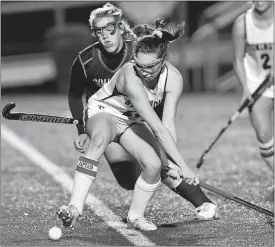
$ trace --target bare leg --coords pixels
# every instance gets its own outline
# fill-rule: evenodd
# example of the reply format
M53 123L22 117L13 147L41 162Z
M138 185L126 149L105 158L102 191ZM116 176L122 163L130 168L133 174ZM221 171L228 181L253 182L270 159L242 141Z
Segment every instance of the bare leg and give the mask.
M136 182L142 171L140 166L136 160L127 152L125 150L122 146L117 143L110 143L105 152L105 156L116 179L120 186L125 189L129 190L133 190ZM161 178L163 184L164 184L174 192L194 205L195 209L201 206L205 203L213 203L205 194L199 186L189 185L182 180L175 180L167 176L163 170ZM155 142L155 138L152 133L148 135L148 130L139 133L139 136L144 140L149 143ZM213 215L212 210L208 210L204 215L204 219L212 219ZM156 151L165 156L166 161L163 163L167 162L166 153L162 154L161 149Z
M90 137L91 141L87 150L79 159L76 169L74 177L73 188L69 204L69 207L64 205L60 207L57 213L63 222L63 224L66 228L68 226L73 227L78 219L79 214L82 214L84 205L90 188L92 184L96 177L98 165L98 161L105 151L108 144L113 141L116 135L116 127L112 119L109 114L103 113L97 113L88 120L86 124L86 131Z
M151 133L148 129L144 124L137 124L126 130L126 132L121 136L120 141L121 145L137 160L141 167L142 172L135 185L133 199L128 214L128 222L132 223L133 227L143 230L156 230L156 226L151 222L144 219L145 210L160 183L160 178L161 162L159 157L155 150L154 144L149 143L142 139L138 134L146 132L149 136Z
M274 103L273 99L265 97L261 97L255 104L251 110L250 108L250 118L252 125L255 130L258 142L259 142L260 153L268 167L274 172L274 154L273 131L273 122L272 122L274 111Z

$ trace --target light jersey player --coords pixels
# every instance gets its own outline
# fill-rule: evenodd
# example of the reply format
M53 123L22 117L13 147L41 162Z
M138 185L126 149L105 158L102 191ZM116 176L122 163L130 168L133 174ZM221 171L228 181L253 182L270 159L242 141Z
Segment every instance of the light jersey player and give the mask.
M274 83L273 51L274 45L273 33L274 11L274 3L270 1L254 1L252 8L237 18L233 27L233 35L235 58L234 65L237 76L243 89L243 100L246 98L252 100L251 95L255 90L263 81L268 74L272 75L271 79ZM265 90L262 96L249 110L250 119L253 127L255 130L261 155L270 169L274 170L274 150L273 129L274 95L274 85Z
M114 76L111 80L89 99L87 108L85 110L85 129L91 139L89 146L84 155L80 157L76 170L72 195L68 206L61 206L58 213L64 224L68 219L69 225L73 225L78 217L82 212L86 197L96 175L99 159L104 153L108 145L112 142L118 142L132 157L138 161L142 171L135 184L133 198L127 219L129 224L135 228L147 231L156 230L155 224L144 218L144 213L147 206L160 183L160 172L162 167L169 167L165 173L167 178L172 177L171 181L180 181L181 176L185 183L194 186L198 185L198 179L184 161L179 152L170 130L164 124L166 118L174 119L177 102L182 90L183 83L181 75L176 68L166 61L167 43L180 37L183 32L183 25L174 34L160 30L161 22L156 22L157 31L153 32L156 28L149 28L145 25L136 27L135 32L139 37L134 47L134 61L125 64ZM154 105L160 104L165 97L163 117L163 124L151 106L149 100ZM168 163L163 148L176 164Z
M104 112L110 113L115 120L116 118L117 125L120 129L117 138L119 138L120 134L124 133L124 129L136 123L144 123L143 119L139 115L137 111L134 107L129 98L124 91L123 86L121 82L119 82L123 80L123 74L126 70L129 73L136 73L137 76L139 72L136 66L139 66L133 62L129 62L124 65L119 73L116 73L112 78L109 83L105 84L99 91L90 97L88 103L87 107L85 111L85 116L87 119L97 111L104 109ZM154 88L147 87L147 83L142 84L147 95L150 105L154 108L161 104L164 100L164 96L166 92L166 87L168 75L168 66L165 64L159 76L157 83ZM156 63L152 64L152 67L160 61L160 60ZM157 71L158 67L155 68Z
M79 53L72 66L69 94L69 103L72 114L75 118L82 118L83 107L82 96L86 91L88 97L92 95L112 77L125 62L129 61L132 54L132 42L126 39L132 36L132 31L121 17L121 10L109 3L91 12L90 21L93 34L98 38L98 42L88 47ZM129 190L133 190L136 182L141 173L141 169L139 165L127 151L117 142L113 142L108 145L105 151L104 155L117 181L122 188ZM182 197L194 205L197 218L207 220L214 218L216 211L216 207L206 196L199 186L189 185L183 181L171 179L164 174L162 182ZM76 149L81 152L85 152L90 137L86 134L83 126L78 125L79 136L75 142ZM162 119L164 100L162 100L160 104L154 108L160 119ZM176 141L176 135L174 125L174 121L169 121L170 129ZM63 222L64 226L73 226L77 217L70 218L70 222ZM182 92L182 88L178 88L178 93L175 97L175 102L177 102Z

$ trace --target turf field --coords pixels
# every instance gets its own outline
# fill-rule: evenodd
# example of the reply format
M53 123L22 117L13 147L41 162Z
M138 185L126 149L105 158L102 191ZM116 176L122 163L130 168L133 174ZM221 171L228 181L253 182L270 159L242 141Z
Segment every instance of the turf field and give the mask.
M128 229L124 221L131 202L132 192L121 189L117 184L106 162L102 159L97 179L90 192L84 213L74 231L62 228L63 236L59 241L51 241L48 236L48 230L55 225L61 227L61 224L54 214L57 207L68 202L74 169L80 154L74 150L73 141L76 137L76 126L56 124L9 121L2 118L1 156L1 246L79 246L108 245L127 246L131 245L230 246L274 246L274 229L268 224L264 215L204 190L219 206L219 219L212 221L196 221L193 216L194 210L192 205L162 185L151 202L147 212L147 217L153 220L159 227L157 231L148 233ZM273 202L266 200L271 191L265 188L273 183L273 179L259 155L254 132L248 120L247 114L243 114L228 130L213 149L206 162L199 171L199 177L210 184L269 210L273 210ZM178 145L187 162L195 169L195 164L202 153L237 108L239 103L240 95L230 94L223 95L211 94L187 94L181 99L177 118ZM2 106L11 101L17 103L16 111L20 111L58 115L69 115L66 96L31 95L2 95Z

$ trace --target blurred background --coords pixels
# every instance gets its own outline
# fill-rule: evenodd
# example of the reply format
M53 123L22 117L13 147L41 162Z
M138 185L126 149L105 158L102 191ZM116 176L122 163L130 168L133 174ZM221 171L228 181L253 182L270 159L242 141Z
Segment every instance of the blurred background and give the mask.
M68 88L71 64L79 51L94 41L89 29L88 21L90 12L96 8L101 6L106 2L96 1L1 1L1 42L1 88L2 94L19 91L20 93L34 91L46 92L63 94L67 93ZM140 23L149 23L157 17L162 17L167 21L176 23L182 20L186 22L185 37L171 46L169 59L182 73L185 79L185 92L203 92L210 91L227 92L238 91L239 87L232 68L233 51L231 34L232 24L236 17L249 8L249 3L245 2L217 1L153 2L117 2L112 2L123 10L124 16L129 22L131 26Z

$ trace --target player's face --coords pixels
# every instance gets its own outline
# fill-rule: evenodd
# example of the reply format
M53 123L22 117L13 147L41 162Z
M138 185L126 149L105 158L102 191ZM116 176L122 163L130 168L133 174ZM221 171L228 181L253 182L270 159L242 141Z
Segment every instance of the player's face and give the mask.
M94 24L93 31L94 29L94 34L98 37L99 41L107 52L112 53L117 53L122 46L123 43L121 29L120 31L119 24L114 17L110 16L109 17L105 16L107 17L102 17L94 19Z
M254 2L255 9L261 12L264 12L271 6L272 2L270 1L254 1L253 4Z
M157 54L151 53L153 54L147 54L140 52L138 53L137 53L135 61L135 66L141 75L146 81L150 81L157 77L161 71L163 63L164 63L164 58L158 58Z

